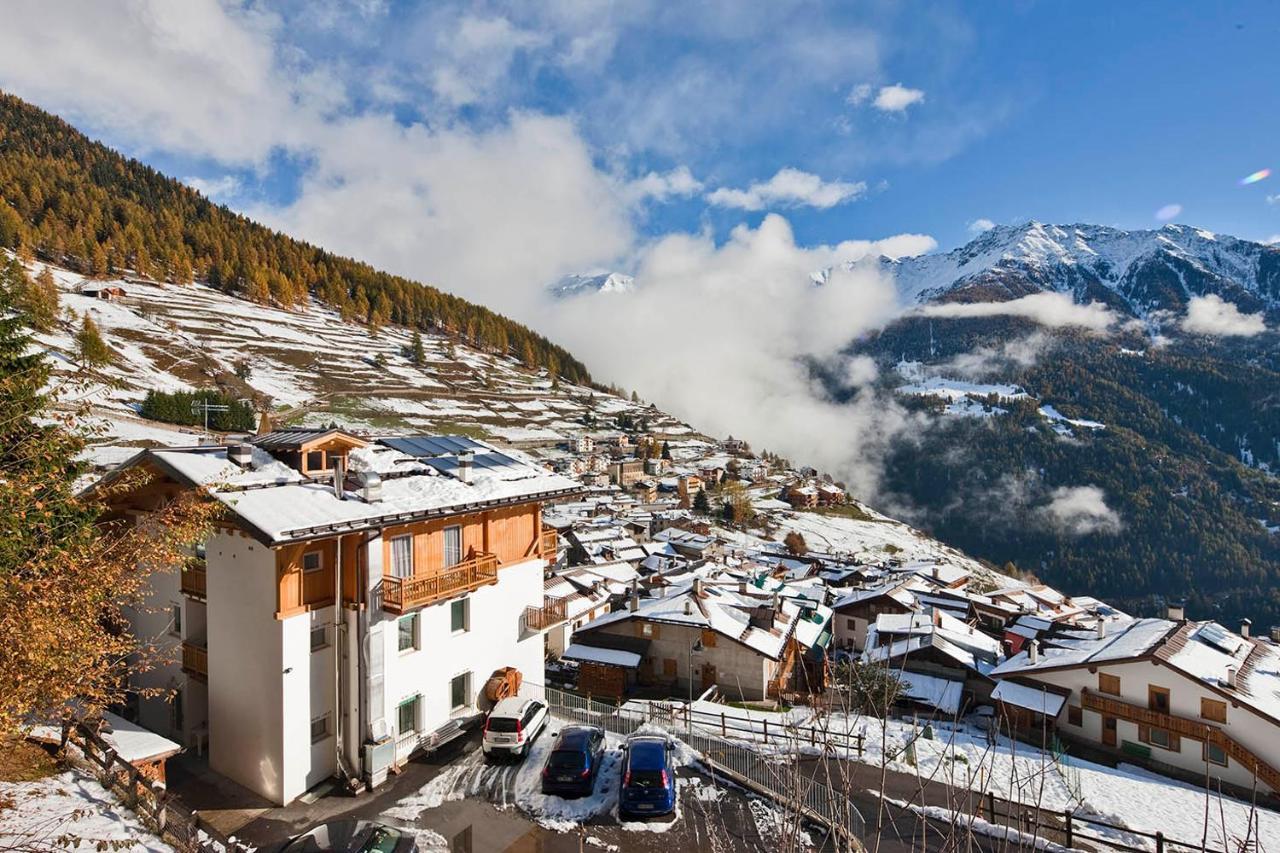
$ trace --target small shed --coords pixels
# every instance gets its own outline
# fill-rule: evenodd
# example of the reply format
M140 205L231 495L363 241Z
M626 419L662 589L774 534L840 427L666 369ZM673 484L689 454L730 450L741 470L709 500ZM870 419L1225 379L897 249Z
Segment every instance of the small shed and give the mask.
M91 282L79 286L79 293L84 296L111 301L116 301L127 296L125 289L118 284L112 283Z

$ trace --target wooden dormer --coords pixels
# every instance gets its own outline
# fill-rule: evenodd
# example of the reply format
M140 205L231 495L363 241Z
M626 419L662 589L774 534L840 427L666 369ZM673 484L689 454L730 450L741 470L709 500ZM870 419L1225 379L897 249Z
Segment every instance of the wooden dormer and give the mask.
M366 447L369 442L338 429L286 428L255 436L251 440L254 445L268 452L274 457L307 476L318 477L332 472L334 459L344 458L351 450Z

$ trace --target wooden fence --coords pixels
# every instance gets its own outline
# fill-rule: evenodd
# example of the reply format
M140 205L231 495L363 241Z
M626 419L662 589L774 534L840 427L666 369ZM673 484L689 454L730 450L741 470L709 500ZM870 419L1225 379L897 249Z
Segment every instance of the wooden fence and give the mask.
M252 849L225 836L202 818L199 814L171 796L165 788L141 773L138 769L118 755L114 749L88 726L78 724L63 728L63 744L71 743L79 749L90 769L103 786L118 795L125 806L137 814L144 826L184 853L247 853Z

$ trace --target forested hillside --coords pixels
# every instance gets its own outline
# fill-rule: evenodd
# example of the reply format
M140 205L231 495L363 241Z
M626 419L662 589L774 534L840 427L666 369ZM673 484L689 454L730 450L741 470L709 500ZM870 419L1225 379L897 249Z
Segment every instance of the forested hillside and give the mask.
M185 282L200 278L225 291L265 304L300 308L310 295L340 311L345 319L377 326L389 322L417 328L444 328L463 336L467 342L489 351L515 354L528 366L545 368L573 382L590 381L584 364L534 331L497 313L440 290L388 274L273 231L212 202L180 182L90 140L63 121L12 96L0 92L0 247L12 247L92 276L118 275L127 270L155 280Z

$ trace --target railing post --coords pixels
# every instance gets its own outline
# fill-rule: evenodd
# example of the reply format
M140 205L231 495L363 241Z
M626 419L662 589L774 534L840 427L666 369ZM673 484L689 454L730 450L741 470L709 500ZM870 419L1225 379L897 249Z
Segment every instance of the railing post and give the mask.
M1070 848L1073 844L1073 812L1069 809L1064 811L1065 847Z
M725 712L721 712L721 719L722 737L727 737L727 723L726 716Z
M1165 845L1164 835L1162 831L1157 831L1155 835L1156 847L1156 853L1164 853Z
M767 744L768 742L768 722L767 717L763 722L763 727L764 743Z

